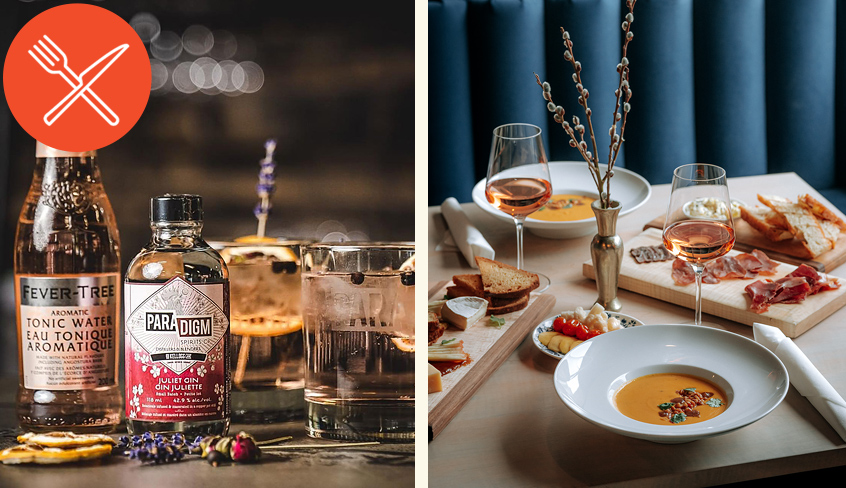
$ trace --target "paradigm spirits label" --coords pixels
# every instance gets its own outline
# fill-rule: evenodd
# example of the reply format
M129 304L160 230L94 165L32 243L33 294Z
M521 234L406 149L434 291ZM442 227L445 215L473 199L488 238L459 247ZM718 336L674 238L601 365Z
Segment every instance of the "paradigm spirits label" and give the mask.
M117 339L116 332L119 298L119 275L115 273L53 277L25 275L16 275L19 306L19 319L24 387L30 389L57 390L78 390L117 385L116 358Z
M126 347L127 413L130 418L147 421L166 422L222 419L229 415L228 344L226 340L229 323L226 312L228 308L228 292L226 283L192 284L177 276L166 283L126 283Z

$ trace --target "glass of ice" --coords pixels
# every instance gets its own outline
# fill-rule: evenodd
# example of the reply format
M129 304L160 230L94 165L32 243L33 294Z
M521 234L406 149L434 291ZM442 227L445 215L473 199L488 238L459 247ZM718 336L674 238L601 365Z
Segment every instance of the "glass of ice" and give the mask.
M412 442L414 438L414 246L410 243L322 243L306 246L303 252L302 295L306 365L305 372L306 432L313 437L347 440L377 440L383 442Z
M235 421L254 423L278 422L299 419L304 416L303 387L303 350L302 317L300 304L301 292L301 249L308 241L281 241L253 243L218 243L230 273L230 323L232 342L231 356L233 417Z

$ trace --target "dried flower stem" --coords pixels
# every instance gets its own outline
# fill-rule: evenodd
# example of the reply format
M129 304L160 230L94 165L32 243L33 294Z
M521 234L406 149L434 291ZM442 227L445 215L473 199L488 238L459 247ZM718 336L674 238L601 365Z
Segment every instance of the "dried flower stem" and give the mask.
M632 93L629 83L629 64L627 56L627 48L634 36L630 28L634 20L633 11L636 0L627 0L626 4L629 10L622 25L624 36L621 61L617 66L619 77L618 87L615 91L616 100L612 124L609 130L610 139L608 160L605 176L600 171L596 139L592 121L592 112L588 105L589 91L584 87L581 77L582 65L576 59L573 48L573 43L568 32L561 27L561 33L565 48L564 57L573 67L574 72L572 77L579 95L578 102L584 109L592 152L585 138L585 127L576 115L572 117L573 127L564 118L565 111L561 106L554 103L551 93L551 86L546 82L541 82L539 76L535 74L538 85L542 87L548 110L554 113L555 122L561 124L565 131L570 137L570 146L576 148L587 163L598 191L601 208L610 208L612 204L610 193L610 179L614 176L613 169L623 143L626 124ZM620 125L618 134L618 121Z

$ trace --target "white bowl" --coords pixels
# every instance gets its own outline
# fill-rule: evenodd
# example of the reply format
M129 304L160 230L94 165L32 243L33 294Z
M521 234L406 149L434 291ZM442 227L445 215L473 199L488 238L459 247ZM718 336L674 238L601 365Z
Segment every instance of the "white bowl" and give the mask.
M653 325L646 327L633 327L598 336L575 347L559 363L554 373L554 386L559 396L573 412L592 423L618 434L660 443L683 443L730 432L759 420L780 404L787 392L789 384L787 371L779 359L765 347L740 335L704 326L684 325ZM614 393L626 383L642 375L672 372L692 375L709 380L725 391L728 403L726 411L711 419L694 424L654 425L632 419L619 412L613 404Z
M582 194L597 198L596 187L586 162L549 162L549 168L553 194ZM611 182L611 197L622 204L620 216L630 213L645 203L651 195L651 186L645 178L625 168L616 167ZM553 222L527 218L524 227L530 232L541 237L560 239L572 238L595 234L597 230L595 217L583 220L562 222ZM485 194L485 179L476 184L472 191L472 199L480 208L503 221L513 223L512 217L497 209L487 201Z
M560 313L546 319L535 328L532 337L533 341L538 349L545 354L551 357L559 359L563 358L567 354L553 351L539 341L539 336L541 333L553 330L553 321L562 314ZM617 319L621 322L622 327L626 328L641 325L643 325L643 322L629 315L615 312L605 311L606 314Z

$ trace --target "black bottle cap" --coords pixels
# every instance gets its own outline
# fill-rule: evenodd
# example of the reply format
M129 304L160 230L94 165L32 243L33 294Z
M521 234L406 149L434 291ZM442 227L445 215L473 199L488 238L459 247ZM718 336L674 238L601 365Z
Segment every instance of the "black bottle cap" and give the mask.
M198 195L186 194L166 194L151 199L151 206L150 217L152 222L170 222L203 221L202 197Z

